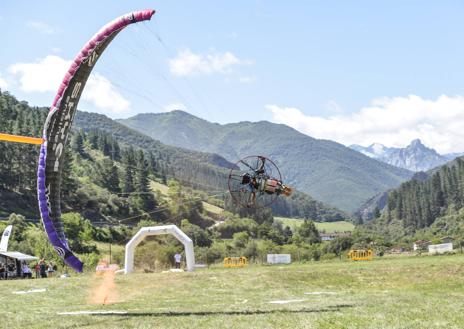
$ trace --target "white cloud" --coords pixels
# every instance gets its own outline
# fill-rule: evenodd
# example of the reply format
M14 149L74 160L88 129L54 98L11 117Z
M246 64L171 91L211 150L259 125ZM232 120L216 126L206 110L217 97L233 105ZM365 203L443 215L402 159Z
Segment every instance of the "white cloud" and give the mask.
M239 81L243 83L252 83L256 81L256 77L254 76L243 76L239 78Z
M165 111L167 112L176 111L174 110L179 110L187 112L187 107L182 103L174 103L164 106Z
M387 98L374 100L370 106L366 107L355 113L334 115L325 117L306 115L297 108L285 107L280 107L276 105L265 105L272 114L274 122L286 124L304 133L317 138L334 140L347 145L353 144L368 145L377 142L388 146L403 147L415 138L419 138L428 146L432 147L441 153L456 152L464 152L464 97L460 96L451 97L443 95L434 100L429 100L413 95L406 97Z
M90 76L87 82L86 86L82 95L83 99L92 103L97 107L101 109L107 110L115 113L119 113L127 111L130 107L130 102L117 92L109 80L103 76L97 73Z
M37 31L40 33L50 35L55 33L56 31L53 27L46 23L42 21L30 21L26 23L27 27L28 27Z
M18 75L21 89L27 92L52 92L57 91L60 84L66 72L70 66L71 62L63 59L60 56L50 55L34 63L18 63L10 66L10 72L15 75Z
M233 68L238 65L250 65L251 61L242 60L238 58L231 52L226 52L222 53L212 50L204 54L198 53L199 54L194 53L188 49L184 49L178 53L177 57L169 60L169 67L172 74L180 76L206 75L217 74L228 74L233 72Z
M7 81L6 80L2 78L1 73L0 76L0 89L3 90L7 89L8 85Z
M34 63L18 63L10 66L10 72L14 75L19 77L19 84L21 89L26 92L56 92L65 74L70 66L71 62L55 55L50 55ZM130 102L123 97L115 88L108 79L97 73L90 75L83 93L82 98L105 112L114 113L120 113L130 109Z

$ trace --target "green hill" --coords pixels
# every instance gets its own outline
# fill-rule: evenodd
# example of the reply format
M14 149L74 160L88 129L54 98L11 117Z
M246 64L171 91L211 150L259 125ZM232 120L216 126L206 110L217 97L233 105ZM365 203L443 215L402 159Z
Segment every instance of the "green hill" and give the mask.
M123 217L128 214L151 211L151 207L139 207L137 200L116 195L119 189L127 186L127 167L130 167L133 175L138 175L141 156L147 163L147 174L165 182L172 178L191 188L204 191L209 195L215 195L218 202L230 211L237 211L236 207L228 202L227 183L227 175L233 164L216 154L189 150L164 144L112 120L105 116L93 113L78 112L74 124L74 129L67 152L70 158L67 169L68 173L63 174L65 210L81 211L89 219L105 216ZM36 173L39 148L35 146L1 142L0 148L0 216L5 216L14 211L32 218L38 215L36 199ZM44 108L32 108L25 102L19 101L7 92L0 92L0 132L33 136L40 136L48 109ZM294 195L287 199L282 198L273 205L273 212L278 215L290 217L307 217L320 221L335 221L348 218L346 214L313 199L303 193L296 191ZM119 174L118 182L111 182L104 178L110 173Z
M243 122L223 125L212 123L181 111L174 111L169 113L151 114L140 114L128 119L118 120L123 124L167 144L207 152L217 153L233 162L246 155L260 154L269 156L280 168L287 183L317 199L346 211L354 211L366 200L376 194L397 186L412 176L411 172L385 164L367 157L340 144L331 141L314 139L287 126L264 121L258 122Z
M407 233L411 233L418 229L425 228L431 226L438 218L449 215L458 215L459 211L464 208L464 186L463 182L464 172L464 158L458 158L453 161L429 172L428 174L416 175L414 179L404 183L398 188L389 192L388 197L387 204L384 214L385 219L390 220L395 219L401 221ZM459 229L454 232L444 230L443 233L461 235L464 227L461 223Z
M75 128L90 131L95 128L111 135L123 144L130 145L154 152L155 156L166 161L166 176L177 179L183 183L198 189L208 191L226 191L229 169L233 164L216 154L194 151L179 147L166 145L146 135L128 127L103 115L85 112L78 112L75 121ZM315 200L305 193L296 190L290 198L280 198L271 206L274 214L289 217L306 217L320 221L336 221L350 218L346 214L331 206ZM225 194L226 199L229 194ZM226 207L229 211L231 207Z

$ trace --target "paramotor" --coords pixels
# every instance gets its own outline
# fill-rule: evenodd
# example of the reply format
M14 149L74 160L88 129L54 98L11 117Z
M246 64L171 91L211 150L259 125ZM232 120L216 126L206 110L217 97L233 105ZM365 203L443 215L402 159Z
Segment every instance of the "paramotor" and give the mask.
M247 156L236 163L229 173L228 184L229 191L234 201L238 204L244 207L251 208L257 207L258 208L268 206L275 201L279 195L289 196L293 192L291 188L283 184L280 171L274 162L264 156Z

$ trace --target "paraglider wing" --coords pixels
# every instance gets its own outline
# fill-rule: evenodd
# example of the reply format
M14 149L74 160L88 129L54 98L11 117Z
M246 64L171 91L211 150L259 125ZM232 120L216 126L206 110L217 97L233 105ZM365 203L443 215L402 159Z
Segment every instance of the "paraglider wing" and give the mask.
M60 256L64 259L65 263L80 273L84 265L70 250L65 236L61 219L60 194L61 173L63 166L64 150L79 100L87 80L96 62L106 48L120 31L130 24L151 19L155 10L145 10L131 13L120 17L105 26L86 44L73 61L61 84L52 104L43 132L43 142L40 152L38 171L38 202L43 225L51 243Z

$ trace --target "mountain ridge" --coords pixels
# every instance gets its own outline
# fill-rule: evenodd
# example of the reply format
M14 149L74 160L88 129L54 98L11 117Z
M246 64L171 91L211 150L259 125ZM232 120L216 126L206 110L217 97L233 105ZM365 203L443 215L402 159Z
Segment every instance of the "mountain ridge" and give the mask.
M369 158L338 143L327 140L319 140L301 133L290 127L265 121L254 122L244 121L238 123L220 124L210 122L183 111L173 111L165 113L140 114L128 119L117 120L118 122L167 144L207 152L217 153L232 163L247 155L265 155L272 159L280 168L287 183L309 194L319 200L346 211L354 211L362 203L374 195L396 186L413 175L409 171L391 166Z
M435 150L424 145L420 139L414 139L405 148L387 147L379 143L374 143L366 147L354 144L349 146L352 149L372 158L389 164L395 166L416 172L427 171L433 168L438 167L448 162L461 155L460 153L447 154L441 155Z

